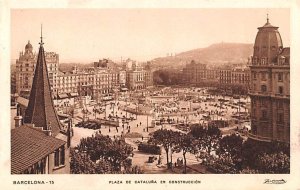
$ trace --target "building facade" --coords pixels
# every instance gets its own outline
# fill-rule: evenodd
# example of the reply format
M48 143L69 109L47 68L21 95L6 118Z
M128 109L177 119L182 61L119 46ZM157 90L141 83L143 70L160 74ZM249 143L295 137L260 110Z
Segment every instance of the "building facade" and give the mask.
M83 96L91 96L94 100L102 96L106 96L111 93L118 92L122 88L126 87L133 90L138 89L143 89L153 85L153 73L149 64L144 67L137 66L136 62L128 59L127 62L130 62L130 67L121 68L110 60L104 59L94 63L94 67L92 67L79 71L76 66L75 66L71 72L61 72L58 70L59 62L59 55L53 52L45 52L45 57L47 65L48 75L50 87L52 92L53 98L64 96L69 93L76 94ZM37 55L33 51L32 46L29 41L25 48L25 52L21 52L19 58L16 62L16 92L23 97L28 99L30 91L37 60Z
M231 84L235 85L239 85L246 86L248 88L249 88L250 82L250 69L247 67L236 67L232 69L231 74Z
M206 64L196 63L194 60L190 62L192 63L187 64L185 68L184 67L182 72L183 76L183 80L185 84L200 85L208 85L217 84L219 81L220 74L218 70L217 69L213 69L207 68L207 66Z
M276 140L286 142L290 142L290 52L289 48L284 48L280 34L277 27L273 26L269 23L269 19L267 19L267 23L263 26L258 28L258 32L256 36L253 55L251 59L250 71L251 75L250 93L251 103L251 132L248 137L258 140L267 141Z
M25 52L20 52L19 58L16 61L16 92L19 94L23 94L28 97L31 89L31 86L33 79L34 72L37 61L37 57L36 53L33 52L33 47L31 44L29 40L25 47ZM53 52L45 52L45 57L47 64L49 80L52 89L58 73L59 59L59 55Z
M150 67L146 65L145 67L142 66L137 64L136 62L133 62L131 67L125 67L127 68L126 73L126 87L130 90L137 90L144 89L148 87L153 86L153 73Z
M223 68L218 72L220 72L219 77L220 75L219 81L220 85L231 85L232 79L231 81L232 73L232 69L230 68Z

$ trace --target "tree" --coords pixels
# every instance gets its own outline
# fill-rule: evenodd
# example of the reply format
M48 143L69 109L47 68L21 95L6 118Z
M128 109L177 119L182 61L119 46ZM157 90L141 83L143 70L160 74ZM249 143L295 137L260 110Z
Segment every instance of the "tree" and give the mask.
M172 156L173 154L176 150L176 148L175 148L178 143L178 141L180 137L181 133L177 131L169 131L171 132L170 137L171 137L170 142L171 140L170 147L170 162L172 165L173 161L173 156Z
M222 174L229 173L234 174L239 172L240 171L236 169L235 164L231 158L231 157L227 155L223 156L221 156L209 155L210 158L205 162L205 164L210 171L214 173Z
M116 141L112 141L109 147L106 155L106 159L112 164L113 168L115 171L119 171L121 170L121 166L125 163L127 158L132 154L133 149L130 145L126 144L124 140L114 140Z
M91 163L91 168L99 168L99 166L96 166L95 163L106 163L105 165L110 168L109 171L111 173L116 172L120 172L122 166L126 167L126 160L132 153L133 149L130 145L126 144L124 140L118 140L120 139L113 140L107 136L104 136L100 134L97 134L94 136L81 139L80 144L76 148L79 154L73 154L75 161L79 160L78 162L74 162L74 168L79 164L81 164L80 160L86 159L87 163ZM104 170L100 168L99 170L94 169L97 172ZM85 168L80 171L86 172ZM81 158L80 155L84 155ZM91 173L90 171L87 172Z
M149 141L150 143L152 142L156 144L162 145L166 153L167 159L168 169L169 167L169 152L171 144L171 140L170 131L166 129L160 129L154 132L152 137Z
M289 173L290 171L290 157L282 152L278 152L280 153L274 153L268 154L264 153L258 156L258 160L257 164L260 171L260 173L272 173L276 174Z
M207 154L206 157L206 162L204 163L212 172L217 173L238 173L241 169L241 161L242 163L241 155L243 140L240 136L233 134L234 135L225 136L219 140L218 146L216 150L217 155L213 155Z
M242 151L243 139L239 135L231 134L233 135L226 136L220 139L219 146L216 152L219 156L220 157L229 157L232 161L236 169L241 169L241 165L242 157L241 153Z
M96 165L92 160L91 161L89 157L87 154L80 152L76 149L71 148L70 150L71 160L70 165L71 173L76 174L83 174L81 173L88 174L92 174L96 173L95 169Z
M290 155L290 148L288 143L284 143L275 141L269 142L264 142L249 140L249 139L243 143L242 152L243 168L249 167L255 170L260 170L261 165L257 162L259 157L263 155L264 153L267 154L273 154L281 152L289 157Z
M204 127L198 124L194 124L196 125L191 126L191 131L189 132L196 140L196 145L199 151L198 157L202 159L209 158L211 158L208 156L212 153L211 152L216 150L218 146L219 141L221 137L221 132L218 127L212 126Z
M182 153L184 161L184 169L183 173L185 173L186 175L187 169L186 171L187 166L186 157L186 153L189 153L187 152L194 154L197 152L197 149L195 145L195 141L194 137L190 134L181 133L178 139L176 149L175 147L176 152L178 152L182 151Z

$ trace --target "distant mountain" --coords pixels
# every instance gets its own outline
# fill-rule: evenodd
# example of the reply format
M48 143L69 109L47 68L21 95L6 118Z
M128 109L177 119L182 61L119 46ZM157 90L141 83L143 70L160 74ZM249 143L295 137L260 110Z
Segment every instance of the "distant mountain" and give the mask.
M162 57L152 60L154 67L166 67L179 68L183 67L192 60L209 65L219 66L219 65L231 63L233 64L240 63L246 63L248 59L253 53L253 44L233 43L218 43L205 48L201 48L188 51L177 54L173 56Z

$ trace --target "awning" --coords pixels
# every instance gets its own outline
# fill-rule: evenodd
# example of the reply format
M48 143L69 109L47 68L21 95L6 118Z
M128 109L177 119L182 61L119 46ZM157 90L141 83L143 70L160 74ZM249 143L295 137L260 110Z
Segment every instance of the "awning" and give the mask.
M68 95L64 93L65 94L59 94L58 97L59 99L63 99L68 98Z
M128 89L126 88L121 88L121 91L128 91Z
M72 98L73 97L77 97L79 95L76 91L76 93L69 93L69 97Z
M29 100L22 97L18 97L17 99L17 103L18 103L23 106L26 107L28 106Z

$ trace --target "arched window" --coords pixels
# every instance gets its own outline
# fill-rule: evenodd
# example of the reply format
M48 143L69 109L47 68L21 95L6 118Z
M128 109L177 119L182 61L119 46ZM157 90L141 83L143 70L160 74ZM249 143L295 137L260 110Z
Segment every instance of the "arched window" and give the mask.
M266 92L267 90L267 86L265 85L261 85L261 92Z

